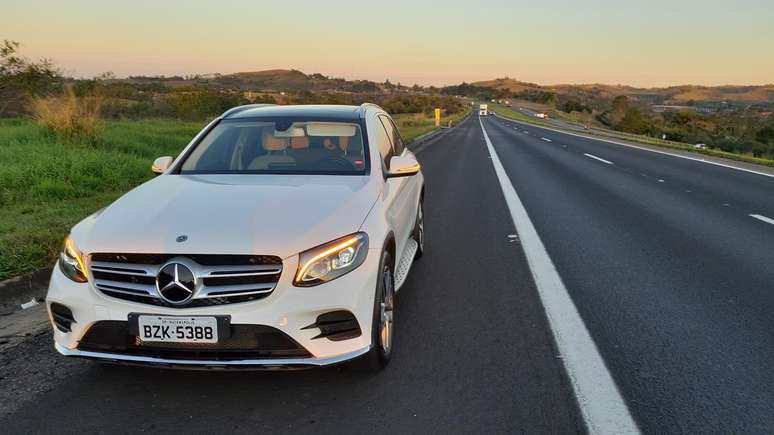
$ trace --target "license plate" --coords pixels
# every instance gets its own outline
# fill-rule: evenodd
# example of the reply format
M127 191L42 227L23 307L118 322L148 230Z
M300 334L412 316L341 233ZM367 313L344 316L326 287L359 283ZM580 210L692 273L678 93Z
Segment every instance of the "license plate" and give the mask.
M196 343L218 343L218 323L216 317L192 317L170 316L141 315L137 317L139 337L144 342Z

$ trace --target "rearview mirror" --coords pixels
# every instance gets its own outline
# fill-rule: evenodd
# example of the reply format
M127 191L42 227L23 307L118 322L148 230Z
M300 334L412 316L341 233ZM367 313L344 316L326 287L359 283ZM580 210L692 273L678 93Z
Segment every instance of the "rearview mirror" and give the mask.
M171 165L174 159L170 156L164 156L156 159L154 161L151 168L154 174L161 174L165 172Z
M406 155L392 157L390 161L390 168L387 174L387 178L392 178L410 176L417 174L420 170L420 164L413 155L410 154Z

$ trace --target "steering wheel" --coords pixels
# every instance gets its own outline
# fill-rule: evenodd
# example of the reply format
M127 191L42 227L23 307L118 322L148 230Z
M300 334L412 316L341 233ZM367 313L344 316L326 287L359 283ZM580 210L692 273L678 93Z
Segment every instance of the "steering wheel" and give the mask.
M358 169L352 162L345 158L340 156L334 155L329 155L320 159L318 162L324 166L329 167L333 170L350 171Z

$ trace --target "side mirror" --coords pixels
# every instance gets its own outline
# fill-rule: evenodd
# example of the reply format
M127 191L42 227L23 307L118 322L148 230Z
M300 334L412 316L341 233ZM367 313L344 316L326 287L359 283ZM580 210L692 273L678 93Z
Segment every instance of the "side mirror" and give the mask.
M390 159L390 168L386 176L387 178L391 178L411 176L417 174L420 170L421 166L414 156L409 153L409 154L401 156L395 156Z
M170 156L164 156L156 159L154 161L151 168L153 173L158 175L164 173L171 165L174 159Z

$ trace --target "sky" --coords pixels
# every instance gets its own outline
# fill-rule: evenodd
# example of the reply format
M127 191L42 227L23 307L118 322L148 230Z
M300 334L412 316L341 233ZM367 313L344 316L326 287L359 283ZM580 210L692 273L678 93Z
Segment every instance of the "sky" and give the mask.
M110 70L119 77L131 75L178 75L248 71L282 68L346 78L428 85L457 84L506 76L540 84L579 83L625 84L639 86L750 84L774 83L774 2L770 0L647 0L510 0L429 2L397 0L387 2L354 0L283 1L239 0L197 1L153 0L113 1L59 0L0 0L0 38L20 41L24 56L53 59L69 76L90 77Z

